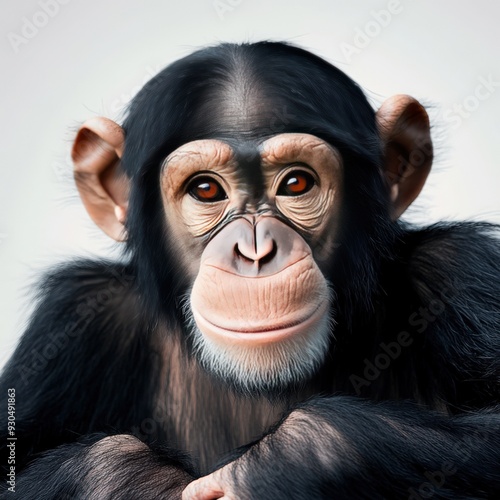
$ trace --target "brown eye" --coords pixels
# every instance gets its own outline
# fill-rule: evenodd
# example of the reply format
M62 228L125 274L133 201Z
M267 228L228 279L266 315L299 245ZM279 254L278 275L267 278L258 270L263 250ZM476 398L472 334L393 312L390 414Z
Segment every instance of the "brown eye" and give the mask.
M315 182L313 177L309 173L302 171L296 171L287 175L280 185L277 194L284 196L298 196L303 194L307 192L314 186Z
M198 178L191 182L188 188L188 193L194 198L199 201L206 202L214 202L223 200L227 198L226 194L220 184L210 177L205 177L201 178Z

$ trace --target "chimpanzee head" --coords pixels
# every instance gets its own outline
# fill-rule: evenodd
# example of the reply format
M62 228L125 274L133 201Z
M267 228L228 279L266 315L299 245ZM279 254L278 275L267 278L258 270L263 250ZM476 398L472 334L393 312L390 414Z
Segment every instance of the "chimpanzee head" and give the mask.
M97 224L112 238L126 241L146 307L156 313L158 321L180 320L198 360L211 372L247 390L275 390L306 379L318 369L331 346L336 321L371 312L380 262L390 255L391 246L398 233L397 219L421 191L433 159L427 114L419 103L406 95L390 98L375 114L359 87L338 69L310 53L287 44L264 42L252 44L224 44L198 51L174 63L148 82L131 103L123 128L105 118L92 118L80 128L73 150L76 181L86 207Z

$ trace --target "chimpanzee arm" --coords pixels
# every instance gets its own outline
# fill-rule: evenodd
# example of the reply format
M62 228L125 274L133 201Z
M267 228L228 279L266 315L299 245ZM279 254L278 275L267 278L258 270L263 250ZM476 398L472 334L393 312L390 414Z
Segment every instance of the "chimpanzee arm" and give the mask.
M500 413L485 412L448 418L408 403L383 402L379 404L348 397L334 397L314 400L291 412L281 425L249 449L239 458L212 474L190 484L184 494L183 499L208 499L221 497L235 499L271 498L276 499L298 499L409 498L414 500L432 497L451 499L500 498Z
M15 492L25 500L73 499L102 500L128 499L137 498L152 500L159 498L180 498L182 491L193 478L188 472L189 466L184 457L173 450L153 450L133 436L123 434L106 437L90 435L75 443L64 445L45 453L26 468L16 481Z
M20 498L64 498L63 494L74 495L78 498L129 498L119 495L120 491L142 491L136 498L156 498L166 491L173 497L175 489L189 481L184 461L179 461L168 451L152 449L129 435L146 418L151 417L155 388L152 373L158 366L146 321L138 305L135 294L133 273L125 266L102 262L77 261L50 273L42 281L39 303L17 349L2 373L0 381L0 446L2 450L2 489L11 487L9 474L13 465L15 474L15 491ZM109 433L120 435L105 438Z
M420 335L419 349L415 363L429 374L421 384L432 384L425 388L455 416L448 416L408 402L388 402L378 403L350 397L333 397L314 400L291 412L280 426L246 451L241 457L214 473L191 484L184 494L184 499L208 499L207 491L221 489L230 498L271 498L275 499L324 498L346 499L359 498L406 498L417 500L433 497L449 499L500 498L500 279L500 257L497 227L489 224L456 223L436 225L422 231L409 233L407 242L408 272L420 301L408 321L417 328L411 333L416 342Z

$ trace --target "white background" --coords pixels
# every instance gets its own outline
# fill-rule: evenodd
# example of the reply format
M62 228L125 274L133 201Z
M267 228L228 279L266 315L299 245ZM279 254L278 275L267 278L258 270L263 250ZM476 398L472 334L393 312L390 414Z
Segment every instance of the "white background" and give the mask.
M1 90L0 193L0 366L12 351L24 326L32 301L33 282L42 269L71 255L108 254L117 249L95 228L81 206L72 183L68 151L76 129L86 119L96 114L120 119L119 111L146 80L167 64L201 46L223 41L287 40L315 52L341 68L362 85L375 106L394 93L409 93L430 107L436 151L435 168L421 197L406 217L415 222L470 218L500 222L500 166L498 158L500 103L499 31L500 3L488 1L401 1L390 17L379 13L399 1L377 0L361 2L334 0L194 0L190 1L74 0L26 0L10 3L0 17ZM474 97L481 79L493 81L490 90L480 89L481 102ZM464 104L471 111L461 118L453 107Z

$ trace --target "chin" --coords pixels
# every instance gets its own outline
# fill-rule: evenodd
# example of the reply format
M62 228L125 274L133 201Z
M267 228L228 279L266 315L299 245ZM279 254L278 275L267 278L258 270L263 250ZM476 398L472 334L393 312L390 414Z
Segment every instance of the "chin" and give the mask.
M289 388L305 382L312 377L323 363L330 347L333 334L334 319L329 300L325 300L313 312L295 324L279 324L267 330L261 328L257 331L227 329L218 325L209 324L207 329L207 321L194 310L189 309L188 318L190 335L196 356L204 369L216 378L231 385L234 390L250 395L255 394L273 394L284 392Z

